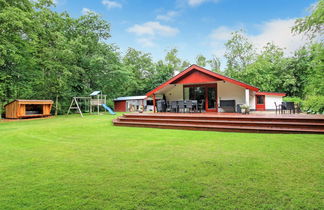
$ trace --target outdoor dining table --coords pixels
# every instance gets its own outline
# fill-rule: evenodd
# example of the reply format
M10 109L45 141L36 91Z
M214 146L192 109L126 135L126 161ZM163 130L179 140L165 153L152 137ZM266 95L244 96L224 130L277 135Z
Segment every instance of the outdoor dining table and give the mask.
M197 100L178 100L176 101L169 101L168 106L170 111L173 112L171 111L175 110L175 112L184 112L188 109L189 109L197 111L198 109L198 104ZM188 104L192 103L191 104L191 105Z

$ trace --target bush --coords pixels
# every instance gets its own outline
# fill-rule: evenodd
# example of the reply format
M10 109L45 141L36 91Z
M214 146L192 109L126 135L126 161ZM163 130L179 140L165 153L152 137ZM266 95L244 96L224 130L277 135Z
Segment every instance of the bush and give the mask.
M308 113L313 114L324 114L324 96L308 96L303 102L303 110Z
M113 99L107 99L106 103L108 103L106 105L113 109L114 109L114 103Z
M300 104L304 101L300 98L298 97L284 97L283 100L285 102L294 102L296 104Z

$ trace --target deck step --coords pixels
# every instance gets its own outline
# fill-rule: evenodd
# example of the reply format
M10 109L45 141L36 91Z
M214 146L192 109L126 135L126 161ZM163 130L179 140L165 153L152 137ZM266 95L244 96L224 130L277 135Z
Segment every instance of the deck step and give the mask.
M240 115L236 114L228 115L224 115L192 114L170 114L166 113L162 114L130 114L125 114L112 121L115 126L149 127L156 128L199 130L220 131L235 132L246 132L269 133L305 133L324 134L324 116L295 116L297 115L289 116L276 116Z
M186 124L163 123L132 122L125 122L118 120L120 119L116 119L112 122L117 126L122 126L141 127L160 128L171 129L175 129L198 130L218 131L237 132L243 132L266 133L307 133L320 134L324 134L324 130L315 129L301 128L297 129L291 128L280 128L274 127L270 128L268 127L246 126L232 126L212 125L208 125Z
M143 119L146 118L170 119L188 119L211 120L224 120L229 121L233 120L234 121L238 120L243 121L252 121L285 122L301 122L324 123L324 117L309 117L308 115L304 116L295 116L275 115L267 116L263 115L257 116L259 115L243 115L239 114L227 115L214 115L198 114L194 113L195 114L141 114L124 114L124 117L139 118Z
M124 117L120 117L119 120L125 122L125 121L130 122L137 122L158 123L163 123L184 124L206 125L217 125L238 126L249 126L270 127L280 127L297 128L301 128L320 129L324 130L324 123L320 123L300 122L284 122L262 121L245 121L243 122L238 120L234 121L234 120L230 121L224 120L212 120L188 119L171 119L149 118L142 118Z

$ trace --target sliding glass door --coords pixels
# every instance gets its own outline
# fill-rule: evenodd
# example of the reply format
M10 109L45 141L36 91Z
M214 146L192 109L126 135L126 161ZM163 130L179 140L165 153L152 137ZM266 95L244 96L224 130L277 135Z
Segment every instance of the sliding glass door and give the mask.
M217 91L216 87L209 87L205 88L207 89L207 110L210 111L216 111L217 102L216 95L216 89Z
M203 103L203 106L204 110L209 111L217 111L217 84L202 84L198 85L185 85L184 88L184 100L197 100L199 104Z

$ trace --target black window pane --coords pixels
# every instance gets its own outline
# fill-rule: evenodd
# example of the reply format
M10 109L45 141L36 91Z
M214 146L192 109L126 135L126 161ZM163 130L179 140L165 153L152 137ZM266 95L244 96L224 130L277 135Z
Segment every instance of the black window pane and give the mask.
M264 104L264 96L257 96L257 104Z

